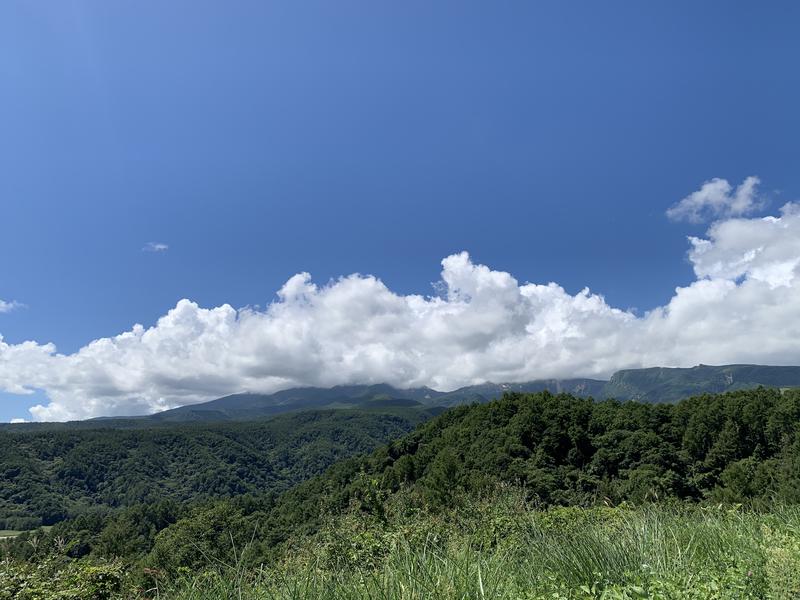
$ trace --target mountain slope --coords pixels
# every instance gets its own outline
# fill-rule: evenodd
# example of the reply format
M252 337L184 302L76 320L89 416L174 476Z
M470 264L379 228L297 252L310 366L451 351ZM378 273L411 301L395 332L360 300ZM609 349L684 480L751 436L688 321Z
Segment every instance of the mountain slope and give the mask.
M372 455L339 462L326 473L286 492L270 510L263 525L275 540L315 530L321 514L341 512L357 498L365 510L382 510L375 502L406 492L429 508L458 502L459 493L483 493L499 483L523 486L527 495L545 504L586 505L632 501L636 503L665 498L735 502L799 502L800 494L800 392L759 389L692 398L673 404L620 403L613 401L594 402L564 394L509 394L491 403L457 407L419 426L411 433L375 451Z
M800 387L800 366L768 366L743 364L716 366L701 365L690 368L671 368L659 367L618 371L607 381L585 378L536 380L519 383L486 383L464 387L448 392L437 391L427 387L403 389L386 384L362 385L342 385L329 388L309 387L293 388L270 394L240 393L197 404L184 406L150 415L130 417L105 417L87 421L55 424L0 424L0 430L32 431L94 428L99 421L106 427L124 429L192 422L244 421L298 411L341 408L368 408L400 406L415 406L441 409L466 404L487 402L500 397L506 392L533 393L543 391L572 394L577 397L591 397L598 400L609 398L654 403L673 403L692 396L763 387L788 388Z
M690 368L666 368L662 367L623 370L615 373L609 381L585 378L561 379L545 379L519 383L487 383L463 387L449 392L440 392L427 387L407 389L396 388L386 384L338 386L330 388L294 388L267 395L259 394L237 394L200 404L183 407L151 415L148 419L154 422L205 420L238 420L314 408L351 408L393 400L415 401L429 407L451 407L464 404L483 403L500 397L506 392L532 393L546 391L553 393L568 393L578 397L609 398L647 402L673 402L696 395L765 387L800 387L800 367L746 365L700 366Z
M581 397L603 397L603 391L607 382L602 380L580 378L576 379L550 379L536 380L520 383L507 383L497 384L489 382L483 384L465 387L436 396L433 400L436 404L449 407L476 402L483 403L499 398L506 392L532 393L546 391L553 393L569 393Z
M432 414L419 408L392 407L373 410L308 411L243 423L186 424L121 430L104 428L105 421L96 422L96 429L0 432L0 529L25 529L42 524L48 525L69 516L81 515L91 509L101 509L166 500L189 502L253 493L279 492L322 471L336 460L371 450L380 444L407 432Z
M595 402L568 395L510 393L496 401L452 408L368 455L352 456L336 462L322 475L306 481L281 494L248 495L182 508L177 522L161 524L140 533L141 516L131 517L130 512L113 513L89 526L84 518L71 519L58 524L50 532L38 532L42 549L57 544L58 540L78 537L87 540L76 556L94 551L108 557L108 541L142 536L133 557L152 550L153 563L160 569L201 568L208 558L192 550L198 546L212 548L235 538L237 547L251 545L255 566L276 557L284 542L317 532L328 517L354 509L379 519L394 502L411 502L407 507L435 512L459 504L463 497L491 493L499 484L519 486L529 498L544 505L599 505L631 501L636 504L667 499L711 502L796 503L800 500L800 390L756 389L692 398L672 405L608 401ZM12 552L28 553L28 546L22 538ZM214 427L237 430L251 424L227 424ZM241 466L222 455L223 463L233 468ZM308 413L284 416L285 424ZM95 455L95 447L85 448L85 455ZM334 416L354 411L330 411Z
M440 392L427 387L401 389L386 384L335 386L331 388L306 387L289 389L270 394L256 394L248 393L236 394L199 404L181 407L145 417L148 421L156 423L170 422L243 420L289 412L313 409L408 406L449 407L477 402L484 403L497 398L506 392L528 392L549 391L553 393L566 392L581 396L600 396L607 382L601 380L585 379L570 379L564 380L550 379L518 383L502 384L488 383L465 387L449 392Z
M755 388L759 386L781 388L800 387L800 366L767 366L742 364L718 366L701 365L689 368L668 368L660 367L624 370L615 373L605 386L602 393L603 397L611 397L623 400L633 400L647 402L674 402L691 396Z
M156 422L183 421L241 420L303 410L329 408L354 408L366 406L374 407L381 404L390 405L420 406L423 402L431 404L430 400L442 394L428 388L398 389L386 384L362 385L338 386L329 388L306 387L289 389L270 394L253 394L249 393L235 394L204 403L182 407L151 415L148 419Z

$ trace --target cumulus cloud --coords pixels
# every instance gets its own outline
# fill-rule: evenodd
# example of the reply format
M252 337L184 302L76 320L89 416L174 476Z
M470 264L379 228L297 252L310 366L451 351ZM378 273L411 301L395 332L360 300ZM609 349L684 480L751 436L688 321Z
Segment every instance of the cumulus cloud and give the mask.
M163 243L159 242L149 242L143 246L142 251L147 252L166 252L169 248L168 244Z
M676 221L686 221L694 223L699 223L716 219L741 216L752 213L764 204L758 193L757 188L761 180L755 176L749 176L736 189L725 179L715 178L709 181L704 182L700 189L690 194L668 209L666 213L669 218Z
M34 420L57 420L150 412L206 400L237 391L270 392L294 386L386 382L400 387L425 385L444 390L488 380L506 382L548 377L607 376L619 368L747 362L800 365L800 207L789 203L776 217L727 219L713 224L704 238L690 238L689 255L697 280L676 290L669 302L641 316L609 305L602 296L585 289L573 296L556 283L521 283L510 274L477 264L465 252L444 258L436 296L398 295L376 277L354 274L323 285L316 284L308 273L293 275L277 293L276 300L262 310L238 309L225 305L206 309L184 299L149 328L138 325L119 335L94 341L73 354L59 354L52 344L0 342L0 388L13 393L46 392L50 403L31 409Z
M23 306L21 303L14 301L4 301L0 298L0 313L7 313L12 311Z

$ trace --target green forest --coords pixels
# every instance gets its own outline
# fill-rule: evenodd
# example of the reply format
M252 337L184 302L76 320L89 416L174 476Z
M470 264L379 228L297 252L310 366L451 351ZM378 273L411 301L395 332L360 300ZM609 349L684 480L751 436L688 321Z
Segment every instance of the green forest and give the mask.
M264 422L135 431L40 432L4 436L4 458L5 481L29 480L39 487L15 483L15 493L3 493L3 511L15 510L18 518L47 518L42 510L64 495L71 503L59 514L48 513L50 526L5 539L1 597L202 598L795 598L800 590L800 390L759 389L693 397L674 404L601 401L548 393L509 393L492 402L452 408L432 418L425 412L390 415L357 411L299 413Z
M338 459L367 451L408 431L430 415L424 410L393 408L379 412L363 410L313 411L283 415L271 419L233 424L186 425L130 429L55 427L0 431L0 530L26 530L42 525L49 525L93 511L100 512L127 506L165 501L192 502L252 493L279 492L324 470Z

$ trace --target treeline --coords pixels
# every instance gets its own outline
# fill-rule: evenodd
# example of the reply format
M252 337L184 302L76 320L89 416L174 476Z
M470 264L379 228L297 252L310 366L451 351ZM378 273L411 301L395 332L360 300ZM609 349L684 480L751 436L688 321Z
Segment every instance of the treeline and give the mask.
M109 510L134 505L160 505L166 501L177 504L191 503L252 493L279 492L322 472L338 459L368 451L407 432L429 416L425 411L398 408L387 411L328 410L289 414L266 420L244 423L186 425L143 429L44 430L0 432L0 529L25 530L91 514L100 516Z
M493 403L453 408L367 456L341 460L323 474L280 494L244 495L191 507L178 504L140 504L109 516L86 514L36 534L36 545L25 535L7 545L10 553L19 558L34 558L61 543L71 556L124 557L164 572L178 572L180 567L199 568L212 562L231 560L230 548L248 548L247 560L259 565L280 556L285 547L319 530L326 520L354 509L380 520L398 494L410 505L432 513L449 510L463 498L489 493L500 483L509 483L523 490L528 501L541 506L563 505L578 506L687 502L744 503L755 509L800 502L800 392L761 389L688 399L675 405L653 405L610 401L598 402L550 393L508 394Z

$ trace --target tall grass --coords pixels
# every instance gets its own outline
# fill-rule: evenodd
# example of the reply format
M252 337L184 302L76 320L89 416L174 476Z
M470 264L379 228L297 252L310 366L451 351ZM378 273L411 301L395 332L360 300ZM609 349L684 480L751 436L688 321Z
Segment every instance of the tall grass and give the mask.
M388 522L356 514L338 520L314 538L291 549L282 565L250 570L241 565L219 565L210 571L181 578L159 594L181 600L205 600L225 598L284 600L317 598L346 600L536 598L564 599L579 598L767 598L782 599L800 598L800 509L787 508L764 514L724 508L653 507L604 509L558 509L540 512L508 498L467 505L447 515L395 514Z

